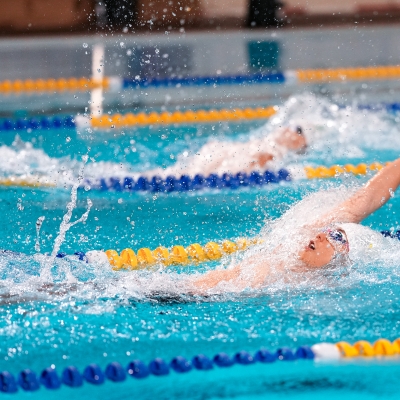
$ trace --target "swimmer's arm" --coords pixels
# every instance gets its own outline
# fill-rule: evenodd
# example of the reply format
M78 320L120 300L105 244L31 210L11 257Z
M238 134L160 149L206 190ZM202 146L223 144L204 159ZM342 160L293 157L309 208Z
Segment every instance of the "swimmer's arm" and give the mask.
M242 265L240 264L230 269L222 270L213 270L206 273L200 277L196 277L191 283L195 286L195 288L201 292L215 287L222 282L232 282L236 289L242 290L248 287L256 288L263 285L267 276L269 273L269 267L265 261L260 263L259 257L251 257L243 260L247 268L252 267L252 273L245 276L241 276L242 270Z
M323 218L327 222L331 223L340 222L349 222L358 223L369 216L372 213L381 207L390 199L391 195L400 185L400 159L398 159L383 168L361 188L355 194L335 208Z
M241 270L240 266L237 266L231 269L219 270L213 270L208 272L204 274L200 277L196 277L192 282L195 288L201 291L211 289L218 285L219 283L224 281L227 282L235 280L240 276Z

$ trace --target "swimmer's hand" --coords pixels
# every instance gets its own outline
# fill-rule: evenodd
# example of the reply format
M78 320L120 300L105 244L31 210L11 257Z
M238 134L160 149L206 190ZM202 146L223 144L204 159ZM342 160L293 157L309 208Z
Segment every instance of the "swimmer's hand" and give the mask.
M258 166L262 168L269 162L273 160L273 156L271 154L267 153L260 153L257 158L257 160L256 162Z
M373 178L372 178L363 186L359 189L348 199L340 203L330 211L322 217L316 225L325 226L329 223L348 222L359 223L385 204L393 195L394 191L400 186L400 158L384 166Z

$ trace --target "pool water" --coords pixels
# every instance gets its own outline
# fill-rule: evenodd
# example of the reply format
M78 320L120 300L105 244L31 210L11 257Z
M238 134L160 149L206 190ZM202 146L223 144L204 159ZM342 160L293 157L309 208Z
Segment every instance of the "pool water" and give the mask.
M41 189L4 188L0 190L0 248L24 254L0 254L0 336L0 369L16 373L27 367L37 372L53 364L60 372L64 366L74 365L81 369L91 362L104 367L113 360L124 364L138 358L148 362L156 356L169 360L178 354L188 358L200 353L210 356L222 351L232 354L240 350L253 352L262 347L273 349L284 346L294 347L322 342L373 340L384 337L392 340L400 336L400 251L382 257L380 264L356 265L347 275L307 281L297 285L273 285L258 291L251 290L238 294L223 292L206 297L186 295L184 289L184 276L216 267L219 263L185 267L173 267L165 271L115 272L103 265L90 265L71 259L51 261L45 254L52 251L72 191L68 187ZM38 132L11 132L1 136L0 171L2 176L27 173L51 175L55 180L63 174L71 182L76 179L84 154L89 156L84 176L98 178L138 173L155 167L172 165L183 152L193 153L209 140L243 140L265 134L283 124L300 123L314 135L306 155L289 156L273 167L288 165L325 165L394 160L400 151L399 116L385 111L361 111L356 104L341 109L331 100L304 94L282 104L281 111L269 121L228 124L153 127L97 132L76 131L70 129ZM367 178L345 177L335 180L295 181L253 189L210 191L171 194L79 191L72 221L86 211L88 197L93 204L86 222L75 225L67 233L60 249L67 253L97 249L115 249L183 245L258 235L263 228L304 197L321 189L359 184ZM281 362L269 365L235 366L231 368L158 378L152 377L142 381L130 379L119 385L108 382L100 388L87 384L80 389L63 388L55 392L44 390L32 395L20 391L14 398L38 396L45 398L74 395L84 398L175 398L202 399L233 398L242 399L319 396L354 398L360 395L370 398L397 396L400 364L396 359L322 364L307 361ZM363 223L377 230L400 227L398 211L400 200L396 197ZM37 244L36 220L43 215L44 219Z

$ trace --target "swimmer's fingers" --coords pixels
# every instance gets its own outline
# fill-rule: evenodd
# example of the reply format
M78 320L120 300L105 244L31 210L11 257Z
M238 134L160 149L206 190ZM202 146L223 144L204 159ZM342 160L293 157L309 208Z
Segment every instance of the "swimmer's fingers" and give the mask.
M271 154L267 153L260 153L258 156L257 160L257 164L261 167L264 167L268 162L273 160L273 156Z

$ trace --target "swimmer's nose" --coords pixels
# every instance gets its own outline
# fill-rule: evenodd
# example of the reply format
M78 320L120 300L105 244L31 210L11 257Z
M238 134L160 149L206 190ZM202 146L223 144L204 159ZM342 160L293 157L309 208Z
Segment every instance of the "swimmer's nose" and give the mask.
M317 239L321 242L325 241L326 239L326 235L324 234L318 234L317 237Z

